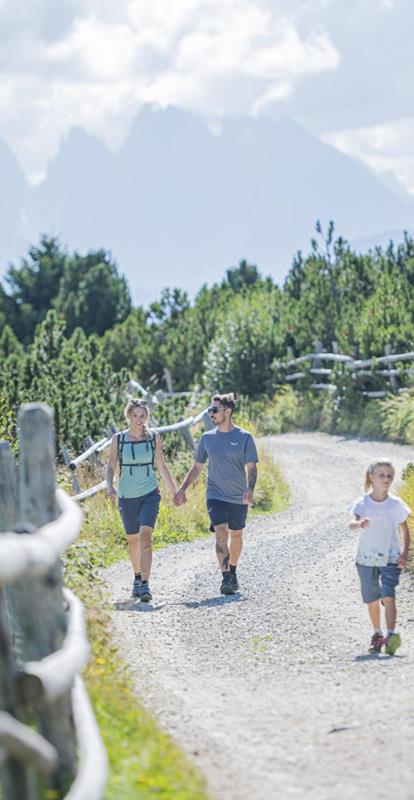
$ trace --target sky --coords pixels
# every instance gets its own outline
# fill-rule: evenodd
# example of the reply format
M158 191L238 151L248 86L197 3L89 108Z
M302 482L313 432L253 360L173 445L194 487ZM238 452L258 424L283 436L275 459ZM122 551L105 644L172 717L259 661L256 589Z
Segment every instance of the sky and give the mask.
M362 161L400 192L414 194L414 95L412 91L414 8L413 0L173 0L33 0L29 3L0 0L0 137L6 141L32 184L41 183L64 138L76 126L101 139L114 152L122 145L140 108L146 104L163 108L171 105L198 114L218 135L224 118L246 115L291 116L324 141Z

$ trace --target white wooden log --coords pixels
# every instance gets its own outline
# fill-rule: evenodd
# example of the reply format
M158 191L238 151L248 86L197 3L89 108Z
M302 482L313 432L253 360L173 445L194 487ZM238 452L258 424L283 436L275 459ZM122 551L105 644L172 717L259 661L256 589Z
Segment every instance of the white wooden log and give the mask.
M208 412L208 410L207 409L203 409L200 413L193 418L193 420L192 427L199 423L200 422L204 421L204 416L206 413L209 417Z
M86 450L77 457L69 462L69 467L71 470L75 470L79 465L89 458L107 441L107 437L103 437L97 442L93 444Z
M381 363L394 363L399 361L403 361L414 360L414 352L409 352L401 354L390 354L379 357L377 361Z
M363 369L369 367L371 367L372 363L372 359L367 359L363 360L357 360L348 362L346 366L351 369Z
M363 391L361 395L372 398L378 398L387 396L389 393L386 391Z
M78 494L73 496L71 499L77 502L82 502L82 501L91 497L100 492L105 490L107 486L106 480L101 482Z
M332 369L326 368L310 368L310 373L317 375L329 375L332 373Z
M297 372L286 376L285 379L288 382L292 382L301 379L301 378L305 377L306 373L302 372Z
M51 702L72 687L77 673L83 669L87 662L90 649L87 640L82 603L67 587L64 591L64 596L68 604L68 625L66 635L61 648L40 661L34 662L27 662L23 667L23 674L20 679L20 683L25 699L37 703Z
M106 753L86 690L81 679L77 676L72 693L74 717L79 755L79 762L76 778L64 800L101 800L103 796L108 774L108 762Z
M313 383L310 385L310 389L311 388L319 390L324 390L330 392L335 392L337 388L336 385L332 384L318 383Z
M297 364L304 363L311 360L324 360L340 362L346 363L347 362L352 362L352 357L345 355L333 353L327 353L322 351L320 352L314 352L297 358L292 360L289 364Z
M305 363L308 361L314 360L317 356L317 354L313 353L309 354L306 354L297 358L292 360L291 364L298 364Z
M394 363L400 361L405 361L414 360L414 352L406 352L408 353L396 354L391 354L377 357L374 359L357 360L353 362L351 366L360 367L367 367L371 366L374 361L378 363Z
M194 422L194 417L190 416L184 420L170 425L162 426L158 426L154 428L158 433L162 433L179 430L182 428L193 426Z
M0 741L9 756L12 756L23 764L31 765L38 772L43 775L49 775L57 765L58 755L56 749L40 734L32 728L25 725L14 717L6 712L0 712Z
M78 506L59 488L56 492L61 513L57 520L44 526L33 533L21 533L7 532L0 535L0 584L12 584L25 575L34 575L41 576L47 574L48 570L55 564L56 560L73 542L80 532L83 516Z
M117 432L117 430L113 430L115 431L103 441L97 448L97 453L101 453L102 452L108 447L111 445L113 435Z

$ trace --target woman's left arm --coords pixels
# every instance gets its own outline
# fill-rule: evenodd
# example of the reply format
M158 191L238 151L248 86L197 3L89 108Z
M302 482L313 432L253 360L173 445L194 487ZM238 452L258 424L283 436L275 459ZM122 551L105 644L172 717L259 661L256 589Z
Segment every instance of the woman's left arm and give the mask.
M161 440L159 434L155 432L155 451L154 458L155 464L169 491L172 497L176 494L177 488L166 463L163 452Z

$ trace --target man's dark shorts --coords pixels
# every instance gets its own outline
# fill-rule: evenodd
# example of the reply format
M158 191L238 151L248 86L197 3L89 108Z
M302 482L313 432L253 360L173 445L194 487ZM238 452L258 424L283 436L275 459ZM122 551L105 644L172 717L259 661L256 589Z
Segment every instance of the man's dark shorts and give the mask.
M248 508L248 504L236 504L214 499L207 499L207 508L211 522L210 529L214 533L214 527L223 524L227 524L230 530L239 530L245 527Z
M118 505L124 526L126 534L133 534L138 533L141 526L155 527L156 519L158 514L161 496L158 488L145 495L135 498L130 498L120 497L118 501Z

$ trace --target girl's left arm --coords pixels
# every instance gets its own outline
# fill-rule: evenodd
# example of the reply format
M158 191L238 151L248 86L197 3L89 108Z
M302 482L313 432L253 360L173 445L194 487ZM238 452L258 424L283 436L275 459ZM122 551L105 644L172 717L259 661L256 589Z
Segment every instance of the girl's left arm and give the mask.
M155 435L155 442L156 440L154 458L155 464L169 491L172 497L176 494L177 488L165 461L160 437L157 432Z
M401 523L400 526L402 534L403 543L403 547L399 561L398 566L403 569L406 567L407 563L410 537L408 525L407 521Z

